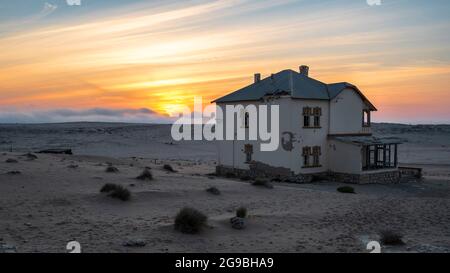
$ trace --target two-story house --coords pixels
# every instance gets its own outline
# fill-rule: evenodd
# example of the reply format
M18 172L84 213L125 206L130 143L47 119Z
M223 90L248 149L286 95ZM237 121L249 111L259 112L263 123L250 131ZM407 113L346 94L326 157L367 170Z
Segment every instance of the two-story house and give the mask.
M271 152L257 150L260 140L218 140L218 174L234 174L240 176L262 176L285 179L288 181L301 182L311 181L314 177L321 177L325 176L329 179L352 183L382 183L398 181L399 177L397 166L397 151L398 141L391 139L373 137L371 131L371 112L377 110L356 86L345 82L329 84L323 83L308 76L308 66L300 66L299 72L287 69L263 79L256 73L252 84L215 100L216 106L225 114L227 105L256 105L279 105L279 148ZM236 115L236 126L249 127L249 116L246 112ZM221 119L216 120L217 124L226 122L226 113Z

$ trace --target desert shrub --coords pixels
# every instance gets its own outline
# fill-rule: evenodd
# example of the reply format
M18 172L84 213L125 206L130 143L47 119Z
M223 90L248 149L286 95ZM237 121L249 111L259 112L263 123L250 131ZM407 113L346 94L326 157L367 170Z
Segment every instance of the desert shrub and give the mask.
M245 218L247 215L247 209L245 207L241 207L237 209L236 212L236 216L241 218Z
M355 193L354 188L350 186L341 186L343 187L338 187L337 190L338 192L345 193Z
M109 173L116 173L120 171L115 167L113 166L108 166L105 171Z
M145 168L140 175L136 177L136 179L143 180L153 180L153 176L149 168Z
M108 183L104 184L100 190L100 192L105 193L106 193L110 192L117 188L118 185L111 183Z
M131 194L129 190L120 185L116 185L116 187L110 192L108 196L119 199L123 201L127 201L131 198Z
M164 164L163 167L164 170L171 172L175 172L175 171L172 167L172 166L168 164Z
M220 195L221 193L219 189L215 187L209 187L211 188L207 188L206 191L214 195Z
M15 159L9 158L4 162L9 163L17 163L19 162Z
M253 186L260 186L268 188L273 188L273 185L267 180L263 178L256 178L252 183Z
M179 211L175 218L175 226L174 224L175 229L183 233L194 234L199 232L206 223L207 219L207 216L197 210L193 208L185 207Z
M38 158L37 156L31 153L24 154L25 158L26 156L28 160L34 160Z
M380 240L382 244L387 245L400 245L404 244L403 239L402 241L403 235L395 231L389 230L384 230L380 232Z

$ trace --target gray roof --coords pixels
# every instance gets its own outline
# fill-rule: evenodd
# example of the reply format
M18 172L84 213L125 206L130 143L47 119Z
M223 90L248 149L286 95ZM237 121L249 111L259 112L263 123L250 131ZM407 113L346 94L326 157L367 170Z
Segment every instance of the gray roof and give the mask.
M298 99L306 99L329 100L337 96L340 92L346 88L351 88L358 92L361 97L365 101L371 106L372 110L376 110L376 109L361 92L353 85L345 82L330 84L326 84L292 70L288 69L279 72L238 90L215 100L212 102L220 103L227 102L250 101L259 100L268 95L280 95L284 94L289 95L293 98Z
M332 136L331 139L346 143L357 145L372 145L393 144L399 144L401 143L401 139L393 137L383 137L383 138L371 136Z

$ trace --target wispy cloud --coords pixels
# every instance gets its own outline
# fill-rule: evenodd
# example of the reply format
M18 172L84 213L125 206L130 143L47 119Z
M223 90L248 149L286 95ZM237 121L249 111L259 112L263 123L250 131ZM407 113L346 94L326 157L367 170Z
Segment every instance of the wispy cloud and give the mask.
M169 117L158 114L150 109L146 108L134 109L121 109L99 108L94 108L90 109L81 110L67 109L43 110L29 111L19 111L10 109L6 110L0 110L0 123L45 123L64 122L87 121L118 122L152 123L168 123L172 121Z
M58 6L47 2L45 2L42 8L39 12L31 14L24 18L17 19L7 22L3 22L0 25L0 32L4 35L8 33L12 33L23 30L28 28L40 20L48 16L57 10Z

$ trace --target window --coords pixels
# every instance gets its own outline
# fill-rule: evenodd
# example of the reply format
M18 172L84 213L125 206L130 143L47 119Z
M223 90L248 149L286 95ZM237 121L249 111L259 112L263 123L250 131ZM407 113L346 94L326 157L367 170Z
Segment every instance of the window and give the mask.
M309 161L311 147L303 147L303 153L302 151L303 161L303 167L309 167L310 164Z
M320 127L320 123L321 109L320 107L316 107L313 109L314 123L314 127Z
M370 111L371 110L363 110L363 117L362 126L365 127L369 127L371 126Z
M387 144L383 144L367 145L363 146L362 151L362 157L363 163L362 161L363 170L369 170L387 168L393 168L397 167L397 144L393 143L389 143Z
M306 127L310 127L310 116L304 116L304 125L302 126Z
M304 168L315 167L321 167L320 163L321 147L319 146L310 147L306 146L307 147L303 147L302 153L303 161L303 166ZM311 158L312 156L312 160L311 162Z
M320 116L314 116L314 127L320 127Z
M245 128L249 128L249 113L247 112L245 112L244 117L244 126Z
M321 108L319 107L312 108L308 107L304 107L303 110L303 116L304 118L303 123L303 127L306 128L320 128L321 124L320 126ZM313 118L313 124L311 124L311 115Z
M246 144L244 147L244 152L246 156L246 160L245 163L250 163L252 160L253 149L253 145L249 144Z
M314 146L313 149L313 166L320 166L320 162L321 148L320 146Z

